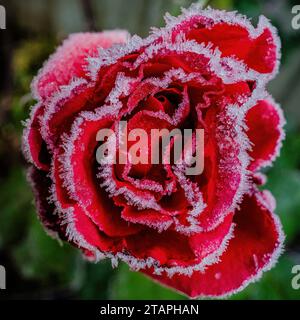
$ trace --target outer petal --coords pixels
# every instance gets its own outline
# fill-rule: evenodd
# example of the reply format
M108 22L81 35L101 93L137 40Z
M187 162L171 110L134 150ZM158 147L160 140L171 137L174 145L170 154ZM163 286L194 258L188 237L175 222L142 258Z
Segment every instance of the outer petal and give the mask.
M80 33L72 34L69 38L65 40L63 44L51 57L41 70L36 78L34 79L32 87L35 98L40 98L45 99L49 97L58 90L59 86L68 84L73 77L86 77L85 67L87 66L86 57L96 55L99 48L109 48L114 44L125 43L128 37L128 33L125 31L115 31L107 31L99 33Z
M250 170L254 171L271 164L274 159L278 156L284 136L283 127L285 123L281 108L272 100L263 100L256 103L258 104L249 110L246 116L246 123L249 129L247 134L252 144L252 149L249 155L253 159L250 165Z
M61 230L61 238L70 242L85 252L87 250L95 255L94 258L99 259L97 254L98 250L103 251L111 251L118 246L118 239L110 238L103 234L86 214L79 205L69 198L68 194L63 185L61 177L58 169L60 164L57 158L57 152L54 155L50 176L51 174L52 185L50 189L51 194L50 198L56 208L57 216L61 217L57 224Z
M209 28L197 29L193 30L188 33L188 38L196 40L198 42L207 44L212 43L214 47L219 49L223 56L234 56L245 63L249 67L261 73L269 73L274 70L276 62L276 46L270 30L266 27L257 38L251 38L249 32L246 28L239 25L230 25L226 23L219 23Z
M185 10L181 16L176 19L167 17L167 29L172 29L172 36L174 40L182 32L188 40L194 40L199 43L210 44L215 48L219 49L223 57L228 57L233 56L244 63L250 68L260 73L266 74L275 72L278 66L280 42L275 29L265 17L261 16L259 20L257 28L254 28L250 21L245 17L240 15L235 12L227 12L209 8L203 11L198 5L192 5L189 9Z
M126 251L130 253L136 259L154 259L155 273L160 274L164 269L169 275L178 274L190 274L195 270L203 270L208 265L215 263L224 251L227 243L231 237L233 228L232 221L232 215L228 215L225 219L223 223L213 230L208 232L196 234L189 237L172 230L163 231L159 233L150 229L147 229L135 235L130 236L126 238Z
M54 237L57 237L60 228L59 225L59 218L57 214L55 214L55 208L53 204L48 201L50 194L49 190L51 185L51 180L47 176L45 172L39 170L32 166L28 169L27 176L30 183L32 187L34 194L35 202L37 209L38 214L41 222L48 234Z
M24 154L28 161L34 164L37 168L48 171L50 161L45 154L46 148L42 149L43 141L41 134L42 129L48 134L48 122L41 127L40 122L45 116L45 109L46 99L51 97L55 92L59 91L60 86L69 84L73 78L81 77L81 80L73 81L68 87L74 89L75 84L79 86L87 76L85 69L87 65L86 57L96 54L99 48L107 48L118 43L125 43L128 36L127 31L106 31L101 33L80 33L71 35L56 52L51 57L41 70L38 75L34 80L32 84L32 90L35 98L41 100L32 110L29 120L24 131L23 140L23 146ZM64 90L55 96L54 100L63 100L65 92ZM45 122L56 110L46 110L46 118L42 121ZM61 126L54 118L56 127Z
M68 132L74 120L80 111L90 108L94 108L95 107L87 102L91 99L92 88L89 88L85 80L81 79L77 79L73 81L61 91L51 99L47 100L50 102L45 107L45 111L40 121L40 132L49 149L51 151L60 140L60 136L65 132Z
M256 280L261 276L263 271L270 269L276 261L282 250L283 236L280 223L276 215L271 212L269 203L267 203L261 193L257 191L255 194L245 197L240 210L236 214L235 219L236 225L235 236L229 243L227 250L220 258L220 262L209 267L204 273L198 272L194 272L191 277L180 275L175 275L171 278L164 276L149 275L160 282L184 293L191 297L207 296L216 297L225 296L240 291L248 284Z
M28 162L32 163L39 169L44 171L48 171L50 166L50 160L47 149L46 145L45 145L40 132L40 118L44 113L44 108L39 101L32 109L30 118L27 122L26 128L24 130L23 134L22 145L23 153Z

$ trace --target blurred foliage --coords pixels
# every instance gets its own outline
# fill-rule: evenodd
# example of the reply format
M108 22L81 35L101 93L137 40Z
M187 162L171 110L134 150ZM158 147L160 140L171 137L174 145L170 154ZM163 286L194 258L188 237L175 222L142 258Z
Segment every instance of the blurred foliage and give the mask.
M144 275L140 273L130 271L126 264L122 263L118 268L119 268L117 276L112 282L110 288L108 298L111 299L123 300L124 299L149 299L168 300L166 299L175 300L180 300L185 298L183 296L169 289L164 287L148 278Z
M0 163L1 167L0 182L0 264L6 265L8 272L8 296L14 298L65 299L69 298L82 299L184 299L186 298L155 283L139 273L131 272L125 264L120 264L119 269L112 269L109 261L93 264L83 260L79 252L67 244L58 242L47 235L38 221L32 201L31 191L26 181L24 162L20 154L20 138L22 130L21 120L26 119L33 101L29 93L32 78L55 47L66 33L83 28L79 21L75 29L70 30L73 22L68 20L65 29L58 30L52 25L53 30L41 31L33 30L21 33L19 28L25 28L21 20L21 26L15 26L16 33L11 54L11 72L13 88L2 93L0 99L1 106L0 121ZM267 15L278 28L283 44L283 64L282 71L271 86L271 90L283 105L288 120L286 140L280 157L272 168L265 170L269 180L265 187L272 191L277 201L277 212L282 220L286 236L286 251L275 268L265 274L259 282L252 284L241 293L236 295L231 299L300 299L300 292L292 289L290 283L292 278L291 271L292 264L300 263L300 170L300 117L295 116L300 98L297 88L300 84L298 72L299 64L299 34L289 27L291 16L290 9L292 1L268 0L264 1L236 0L199 1L221 9L235 9L252 17L255 22L260 13ZM193 1L185 0L174 0L170 1L156 0L129 0L138 7L131 6L130 13L124 9L123 16L124 1L100 1L96 9L99 28L126 27L131 31L144 35L151 25L161 25L164 12L168 11L173 14L178 14L181 6L188 7ZM17 2L12 0L11 4L18 8ZM291 58L296 51L296 59ZM68 16L65 11L60 15ZM71 10L75 10L73 1ZM46 26L50 26L46 18ZM20 6L21 13L24 8Z
M55 39L47 39L39 38L37 39L23 42L17 49L13 57L13 69L15 77L15 87L19 91L14 94L21 94L27 93L32 79L36 75L36 71L41 67L41 61L45 61L53 51L53 49L55 46Z

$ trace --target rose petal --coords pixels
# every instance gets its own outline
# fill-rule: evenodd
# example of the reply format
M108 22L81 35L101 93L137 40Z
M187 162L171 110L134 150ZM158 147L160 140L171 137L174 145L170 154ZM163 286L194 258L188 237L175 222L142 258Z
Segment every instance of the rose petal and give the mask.
M64 239L72 243L76 246L82 249L88 249L95 253L98 250L106 252L114 252L114 250L118 250L120 243L120 239L107 237L104 233L100 231L90 218L85 213L78 203L69 197L67 190L65 187L59 170L60 166L59 156L60 152L56 151L53 157L53 160L51 174L52 184L51 189L51 197L53 202L56 207L57 214L59 214L61 228Z
M201 214L198 219L200 226L205 230L210 230L219 224L225 216L236 208L241 196L247 187L246 180L246 171L248 164L248 156L244 147L248 144L247 137L243 135L240 121L237 121L236 117L229 112L233 109L231 106L224 110L213 108L209 108L206 114L205 121L207 125L205 132L207 138L204 143L205 149L204 172L196 178L204 197L204 202L208 205Z
M127 221L140 224L154 228L160 231L164 230L169 228L169 227L173 222L173 221L172 217L161 213L152 209L139 210L131 206L126 206L122 212L122 218Z
M256 38L252 39L247 29L237 25L231 25L223 23L219 23L208 29L207 28L192 30L187 34L187 38L195 40L200 43L206 43L204 44L212 43L214 48L218 48L221 52L223 57L234 56L245 63L250 68L262 73L270 73L274 70L276 62L276 45L271 31L267 28Z
M225 249L229 238L231 237L232 227L232 215L228 215L222 224L212 231L206 232L191 236L182 235L172 230L163 231L158 233L150 229L146 229L142 232L135 235L130 236L126 238L126 251L136 259L154 259L155 271L158 272L166 271L170 276L177 273L188 274L195 270L203 270L206 266L216 262Z
M27 123L26 127L24 131L22 142L23 153L25 157L29 162L33 164L39 169L44 171L48 171L50 167L50 159L45 142L43 140L40 131L40 118L44 113L44 107L39 103L33 107L30 118Z
M85 82L77 81L79 82L72 83L67 87L59 95L55 96L46 103L45 107L45 111L41 119L41 128L40 130L43 138L46 142L49 148L52 149L58 144L63 133L69 131L73 122L80 111L92 109L96 108L89 100L91 96L93 89L87 86Z
M276 31L266 18L261 15L256 30L247 18L241 16L234 12L228 12L211 9L202 10L193 5L190 9L186 10L182 16L171 21L166 28L173 30L173 38L175 39L179 33L183 33L188 40L194 40L199 43L202 43L206 45L211 44L213 48L217 48L221 51L222 57L229 57L233 56L245 63L250 68L261 73L270 73L274 72L278 65L280 43Z
M91 246L103 252L115 252L121 249L121 240L117 238L113 238L109 237L99 230L99 229L78 205L74 205L71 218L69 217L68 227L69 225L68 233L69 241L75 241L76 244L83 248L88 248Z
M33 85L33 91L36 98L46 99L59 89L60 85L67 85L73 77L86 77L86 73L85 69L88 64L86 57L96 55L99 48L108 48L117 43L125 43L128 37L128 33L125 31L106 31L99 33L79 33L73 34L67 39L64 42L51 57L34 80Z
M285 123L281 108L270 100L261 100L252 108L248 112L246 116L246 124L249 129L247 134L252 144L252 150L248 153L252 159L249 169L255 171L263 167L271 164L279 154L281 143L284 137L283 127Z
M86 212L95 224L106 234L112 237L124 236L139 231L140 227L126 222L120 218L120 209L113 203L104 189L100 187L100 182L96 180L97 172L97 166L95 158L95 151L98 143L96 139L97 132L102 128L110 128L112 125L112 114L98 116L92 113L86 118L78 118L73 125L70 136L64 143L64 152L61 156L62 168L62 175L65 185L69 186L69 192L72 199L76 200L79 204Z
M60 229L60 221L59 217L55 212L55 206L48 201L50 194L51 181L45 172L39 170L32 166L28 169L27 176L30 183L32 187L34 194L35 202L39 218L46 231L52 236L57 237L59 233Z
M236 214L234 220L237 225L234 234L234 238L230 241L227 249L221 257L219 262L207 268L207 270L203 273L195 271L191 277L176 274L171 278L165 276L157 276L146 272L154 279L191 297L207 296L216 297L227 295L240 291L249 283L254 281L261 277L263 271L267 270L273 266L281 252L282 248L283 238L280 221L268 208L258 191L255 195L245 197L240 209Z

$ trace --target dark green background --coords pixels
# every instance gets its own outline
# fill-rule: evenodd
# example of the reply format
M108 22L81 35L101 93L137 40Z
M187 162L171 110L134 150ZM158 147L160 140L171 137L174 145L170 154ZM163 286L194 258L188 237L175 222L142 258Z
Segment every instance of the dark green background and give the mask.
M37 219L35 209L32 203L32 194L25 178L25 163L20 152L21 121L27 118L32 101L29 86L32 78L48 56L68 33L95 29L100 30L115 28L125 28L134 33L145 36L151 26L163 26L163 14L167 11L178 15L180 6L188 7L193 2L186 0L52 0L14 0L4 1L0 0L0 4L5 6L7 11L7 31L0 30L0 170L0 264L5 266L7 271L7 290L0 292L0 298L57 299L183 299L183 297L150 281L140 274L131 272L122 264L116 269L112 269L109 261L94 265L83 260L78 251L66 244L60 244L47 236ZM283 107L288 123L286 127L287 137L280 157L271 169L266 170L269 179L266 187L273 192L277 200L277 212L281 218L287 238L285 252L274 269L264 275L260 282L251 285L240 294L235 295L232 299L300 299L300 292L291 288L291 269L294 264L300 264L300 102L300 31L291 29L291 7L298 2L278 0L261 1L245 0L216 0L209 1L211 6L230 10L235 9L253 18L254 24L260 14L266 15L279 30L283 46L282 68L279 75L272 82L269 88L274 97ZM83 10L89 4L93 10Z

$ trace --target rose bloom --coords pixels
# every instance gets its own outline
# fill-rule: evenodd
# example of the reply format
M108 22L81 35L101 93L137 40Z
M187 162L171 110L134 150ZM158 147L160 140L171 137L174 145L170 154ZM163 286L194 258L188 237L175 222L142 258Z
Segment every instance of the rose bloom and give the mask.
M34 191L39 217L48 233L79 248L88 259L94 261L109 257L114 265L123 260L134 270L142 272L160 283L192 297L221 297L242 290L245 286L261 277L262 273L273 266L281 252L284 237L279 219L274 213L275 201L269 191L262 191L257 187L266 181L259 171L262 167L269 166L278 154L284 134L282 129L284 122L281 110L267 93L265 87L277 72L280 57L279 38L266 18L260 17L256 29L245 17L235 13L209 9L203 10L194 5L176 18L166 15L166 27L153 30L145 40L135 36L131 38L123 31L75 34L69 37L43 67L33 82L32 90L37 103L33 108L25 129L23 139L24 152L31 165L28 174ZM189 164L98 164L95 154L100 142L96 140L97 132L104 127L116 130L120 121L128 121L128 130L141 128L150 133L150 129L204 129L204 171L199 175L186 175L184 169Z

